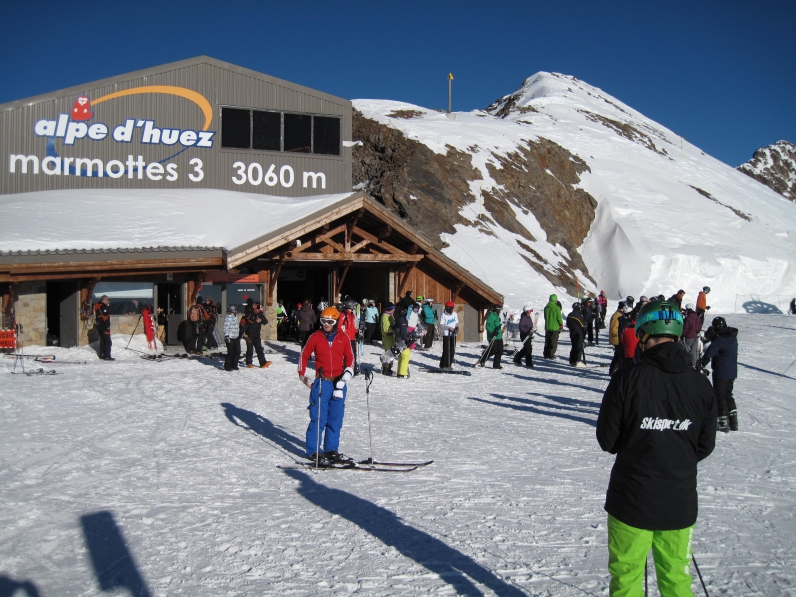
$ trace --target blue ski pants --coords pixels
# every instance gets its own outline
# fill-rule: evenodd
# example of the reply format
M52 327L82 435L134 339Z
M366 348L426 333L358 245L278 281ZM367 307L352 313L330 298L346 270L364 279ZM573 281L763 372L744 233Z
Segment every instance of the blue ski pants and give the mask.
M316 378L312 386L308 408L310 416L310 422L307 429L306 438L306 447L307 455L310 456L318 451L318 443L319 435L323 442L323 452L338 450L345 409L345 397L347 393L347 387L343 389L343 399L333 399L334 382ZM320 425L320 434L317 432Z

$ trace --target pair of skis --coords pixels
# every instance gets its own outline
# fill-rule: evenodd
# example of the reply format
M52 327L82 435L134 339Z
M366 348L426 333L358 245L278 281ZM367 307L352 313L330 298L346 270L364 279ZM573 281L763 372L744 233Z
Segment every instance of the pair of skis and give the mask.
M422 467L432 464L434 460L422 462L385 462L366 459L366 460L324 464L317 467L315 461L301 461L295 460L293 465L278 465L278 468L285 470L314 470L318 471L333 470L347 470L381 472L410 472Z

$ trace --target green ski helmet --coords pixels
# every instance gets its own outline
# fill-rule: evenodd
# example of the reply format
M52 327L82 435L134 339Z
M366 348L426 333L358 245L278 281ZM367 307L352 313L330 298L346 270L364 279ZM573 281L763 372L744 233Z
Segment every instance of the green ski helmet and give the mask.
M636 335L642 343L647 341L648 337L667 336L678 340L683 334L683 320L681 312L675 303L665 300L654 300L645 304L641 309L637 317L635 328Z

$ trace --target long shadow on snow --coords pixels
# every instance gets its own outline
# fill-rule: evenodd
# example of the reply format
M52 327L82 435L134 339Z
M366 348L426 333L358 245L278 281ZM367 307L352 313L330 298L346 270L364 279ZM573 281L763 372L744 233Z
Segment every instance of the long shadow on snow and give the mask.
M278 352L283 353L286 357L287 361L293 364L297 364L301 353L301 349L297 350L292 350L288 349L286 344L280 346L272 342L267 343L268 347Z
M305 451L304 447L305 441L276 426L266 418L253 412L235 406L229 403L221 403L227 418L235 425L249 430L274 443L288 452L301 458L305 457Z
M740 362L738 362L738 365L760 372L779 377L782 377L788 379L796 380L795 378L782 374L760 368L753 366Z
M96 576L102 591L114 591L118 589L127 589L133 597L150 597L150 592L139 572L136 563L128 549L125 539L115 521L112 513L108 511L100 511L84 515L80 518L86 543Z
M567 364L563 363L559 365L543 362L539 363L535 362L533 370L537 372L550 373L576 377L581 379L586 378L603 381L609 381L610 377L607 377L607 368L574 368ZM520 374L513 374L518 377L528 379L533 379Z
M5 575L0 575L0 597L11 597L15 595L18 597L22 597L24 595L28 597L39 597L40 594L35 584L30 581L26 581L18 582Z
M544 410L538 407L543 407L547 409L556 409L564 411L570 411L587 414L597 414L596 412L586 411L582 409L556 405L527 399L505 396L497 394L490 394L498 399L511 401L510 403L500 402L496 402L476 397L469 397L469 399L487 404L523 411L581 422L596 427L596 419L591 419L574 415L567 412L557 412L549 410ZM567 400L563 397L555 397L553 398L544 396L558 401ZM521 404L512 404L512 402L517 402Z
M483 592L473 583L472 579L486 586L499 596L518 597L526 594L498 577L495 573L434 537L403 522L393 512L344 491L327 487L314 481L307 472L286 469L285 473L300 482L297 492L310 502L334 515L340 516L355 524L386 545L394 547L402 554L440 576L442 580L452 586L459 595L482 596Z
M520 379L532 382L563 386L569 386L580 389L597 393L602 394L604 390L583 385L576 384L558 380L556 379L547 379L536 377L531 377L519 374L507 374Z

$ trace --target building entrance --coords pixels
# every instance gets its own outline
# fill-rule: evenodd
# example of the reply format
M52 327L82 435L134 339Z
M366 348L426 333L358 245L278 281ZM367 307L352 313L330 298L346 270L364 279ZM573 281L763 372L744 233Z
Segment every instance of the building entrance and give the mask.
M46 345L51 346L61 346L67 348L78 346L79 340L79 312L80 300L78 283L74 281L68 282L47 282L46 289Z

